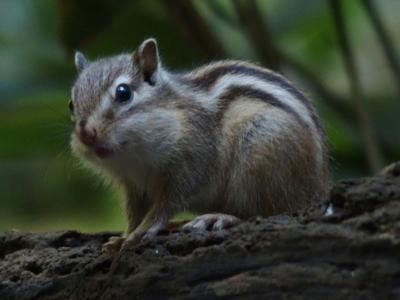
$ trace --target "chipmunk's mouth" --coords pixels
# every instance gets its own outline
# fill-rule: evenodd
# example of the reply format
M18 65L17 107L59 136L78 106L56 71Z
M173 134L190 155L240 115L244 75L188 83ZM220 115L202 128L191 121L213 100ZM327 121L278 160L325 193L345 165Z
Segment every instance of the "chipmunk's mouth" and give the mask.
M84 155L86 157L96 157L100 159L110 158L109 157L116 153L119 148L117 148L114 146L105 143L101 143L97 142L90 145L83 143L76 134L72 134L71 145L72 151L78 154Z
M83 143L81 139L76 134L72 136L71 147L77 152L87 155L94 156L100 159L105 159L110 157L114 155L119 152L128 145L128 142L122 142L117 145L113 145L108 143L104 143L99 141L94 142L91 144Z
M95 145L91 147L91 148L96 155L98 157L102 159L105 158L107 158L113 155L117 152L121 151L123 148L127 147L128 143L129 142L121 142L118 147L112 147L102 144L104 145Z
M108 147L102 146L96 146L92 148L94 149L93 150L98 157L101 158L105 158L111 156L115 151L112 149Z

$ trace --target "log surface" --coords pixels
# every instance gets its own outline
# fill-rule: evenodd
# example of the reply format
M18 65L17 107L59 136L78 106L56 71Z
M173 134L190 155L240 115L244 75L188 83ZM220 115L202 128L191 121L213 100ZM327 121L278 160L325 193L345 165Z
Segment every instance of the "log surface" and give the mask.
M145 242L117 256L101 253L102 244L110 237L119 233L107 232L89 234L73 231L34 233L11 231L0 235L0 299L81 299L314 299L400 299L400 163L395 163L385 169L381 174L374 177L342 181L334 185L331 192L329 203L322 204L292 216L281 215L267 218L253 218L227 230L216 232L183 232L178 228L163 232L151 241Z

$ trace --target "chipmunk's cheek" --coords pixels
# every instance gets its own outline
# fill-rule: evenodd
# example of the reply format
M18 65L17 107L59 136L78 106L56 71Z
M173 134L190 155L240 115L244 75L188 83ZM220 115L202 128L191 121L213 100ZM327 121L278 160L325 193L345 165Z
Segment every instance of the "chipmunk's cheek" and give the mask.
M124 129L119 132L119 142L127 143L125 146L121 144L121 149L130 153L131 157L138 158L143 162L147 162L153 164L157 164L167 160L169 155L177 150L175 145L181 136L182 126L176 111L163 109L159 108L149 112L135 114L120 127Z

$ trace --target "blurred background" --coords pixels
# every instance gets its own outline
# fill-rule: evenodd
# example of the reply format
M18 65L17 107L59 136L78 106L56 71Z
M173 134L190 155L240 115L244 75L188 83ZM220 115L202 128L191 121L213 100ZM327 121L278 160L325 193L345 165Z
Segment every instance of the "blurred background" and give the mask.
M399 58L400 36L400 0L356 0L350 1L328 0L299 0L293 1L271 0L117 0L0 0L0 231L15 229L39 231L68 228L88 231L103 230L122 230L125 222L117 191L103 186L99 180L88 171L81 169L69 151L69 138L71 127L68 110L69 93L76 74L72 58L74 50L79 49L92 59L125 51L132 51L146 37L157 37L163 62L169 68L188 69L214 59L233 58L255 61L286 75L314 100L325 122L330 142L333 180L373 174L386 164L400 158L400 75Z

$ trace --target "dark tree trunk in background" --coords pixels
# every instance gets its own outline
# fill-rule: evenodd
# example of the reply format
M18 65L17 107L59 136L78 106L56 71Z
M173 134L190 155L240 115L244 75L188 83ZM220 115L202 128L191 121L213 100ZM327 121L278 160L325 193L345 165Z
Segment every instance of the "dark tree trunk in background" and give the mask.
M383 22L380 16L377 8L373 0L361 0L362 3L370 19L372 25L376 33L385 55L389 64L389 66L392 70L395 81L400 92L400 63L396 55L395 46L394 48L392 40L389 36L385 28L384 27Z
M400 299L400 162L389 167L381 175L370 178L341 181L332 188L328 211L325 204L316 206L293 217L281 215L268 218L254 218L225 231L199 234L194 232L182 232L178 229L162 233L153 241L142 244L117 257L101 253L101 246L113 233L86 234L73 231L46 233L7 232L0 237L0 299L80 299L306 299Z
M202 51L207 59L213 60L226 58L226 53L222 45L196 8L192 0L174 0L172 4L169 0L163 0L164 6L171 16L171 19L179 24L182 32L189 42Z
M383 161L383 156L380 148L380 144L366 106L365 99L362 93L361 85L359 75L357 70L355 58L348 31L349 30L346 26L346 21L343 12L342 4L341 0L330 0L332 14L338 39L339 49L342 55L349 80L350 90L350 94L354 104L354 108L361 134L363 138L366 150L366 157L371 173L375 173L382 167Z
M281 65L281 60L272 38L268 27L268 23L263 21L263 16L262 16L255 0L234 0L232 2L240 21L246 30L246 35L254 46L259 58L264 65L265 66L279 72Z

